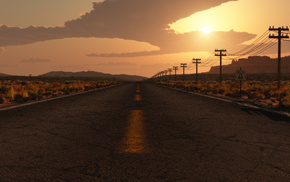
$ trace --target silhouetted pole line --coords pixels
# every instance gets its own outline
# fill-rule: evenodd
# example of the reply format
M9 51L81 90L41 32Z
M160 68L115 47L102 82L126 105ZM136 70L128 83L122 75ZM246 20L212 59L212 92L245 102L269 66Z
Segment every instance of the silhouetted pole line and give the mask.
M161 82L162 80L162 73L160 72L157 74L160 76L158 76Z
M163 72L161 70L160 75L160 80L162 83L163 79Z
M198 83L198 64L202 63L198 61L202 60L200 58L198 59L191 59L196 62L191 62L196 64L196 83Z
M215 54L215 56L219 56L220 58L220 83L222 83L222 57L224 56L228 56L222 52L226 52L226 50L224 49L216 49L215 52L219 52Z
M169 80L171 80L171 75L172 69L170 68L168 69L169 75Z
M162 71L162 81L165 81L165 73L166 72Z
M168 70L164 70L165 78L164 80L167 81L167 76Z
M289 29L287 26L286 28L282 27L274 28L274 25L273 27L269 27L269 31L278 31L278 35L271 34L270 33L269 38L273 38L278 39L278 86L277 84L278 89L280 89L281 79L281 39L285 38L289 38L288 34L282 34L282 31L289 31Z
M175 71L175 82L177 80L176 71L177 73L178 67L179 66L173 66L173 70Z
M183 68L183 82L185 79L185 68L187 68L187 63L181 63L181 66L179 66Z

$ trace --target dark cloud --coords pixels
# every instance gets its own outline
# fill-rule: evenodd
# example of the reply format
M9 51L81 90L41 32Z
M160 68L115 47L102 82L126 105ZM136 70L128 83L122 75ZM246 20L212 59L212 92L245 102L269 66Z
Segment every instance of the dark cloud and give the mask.
M27 44L40 41L76 37L118 38L146 42L159 47L161 51L144 52L117 54L101 54L91 53L86 56L116 57L130 57L161 54L210 50L215 48L233 46L237 45L254 37L252 34L236 32L232 31L228 32L215 32L211 33L211 39L200 41L201 32L193 32L182 34L176 34L172 31L168 30L170 24L178 20L189 16L199 11L202 11L220 5L223 3L236 0L145 0L105 0L104 2L98 3L94 3L92 11L83 15L77 19L65 22L64 27L36 27L32 26L25 28L2 26L0 28L0 46L5 46Z
M137 64L126 62L108 62L104 63L94 64L96 66L119 66L117 67L123 66L127 67L128 66L137 66Z
M141 52L124 53L119 53L113 54L115 53L109 54L100 54L94 53L88 54L85 56L92 57L135 57L146 56L150 56L155 55L162 54L161 51L143 51Z
M32 58L30 59L24 59L20 62L25 63L43 63L50 62L50 60L46 59L36 58Z

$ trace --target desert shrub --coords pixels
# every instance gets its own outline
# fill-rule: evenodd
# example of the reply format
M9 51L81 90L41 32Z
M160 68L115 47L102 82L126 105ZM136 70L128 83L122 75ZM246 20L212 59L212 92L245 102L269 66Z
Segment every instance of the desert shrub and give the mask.
M13 87L11 87L9 91L7 93L6 97L9 101L13 101L15 97L15 92Z
M220 89L218 90L218 94L219 94L223 95L225 91L225 89Z
M8 103L8 100L4 97L0 96L0 104L4 104Z
M290 108L290 96L288 93L288 95L283 98L282 98L280 103L282 107L285 107Z
M2 86L0 88L0 93L4 94L8 92L7 91L10 89L6 88L8 87Z
M20 94L16 94L14 98L14 101L18 103L23 103L27 101L27 98Z
M39 97L37 93L33 93L29 95L29 100L35 100L39 99Z

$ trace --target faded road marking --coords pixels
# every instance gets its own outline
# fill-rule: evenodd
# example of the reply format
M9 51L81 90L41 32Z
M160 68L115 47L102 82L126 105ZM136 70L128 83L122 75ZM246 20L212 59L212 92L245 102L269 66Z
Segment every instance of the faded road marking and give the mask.
M128 127L124 138L122 142L123 146L121 148L121 152L128 153L144 153L148 152L148 147L147 149L145 138L145 134L143 120L143 111L141 110L132 110L130 114Z
M141 101L141 96L138 94L136 94L134 100L137 101Z

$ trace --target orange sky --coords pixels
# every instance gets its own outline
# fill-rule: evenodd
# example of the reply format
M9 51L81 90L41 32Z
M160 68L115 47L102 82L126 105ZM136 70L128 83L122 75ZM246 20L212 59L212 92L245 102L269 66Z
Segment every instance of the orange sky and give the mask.
M202 62L207 59L216 48L224 48L233 53L243 48L243 42L250 43L255 37L264 33L270 25L279 26L288 26L287 18L290 14L287 8L290 4L289 0L278 0L274 3L268 0L240 0L236 1L224 0L202 0L149 0L145 1L127 0L99 1L92 6L92 0L54 0L42 2L35 0L28 0L21 2L14 0L0 2L0 50L0 73L23 75L37 75L52 71L96 71L117 74L123 73L140 75L149 77L158 72L184 62L190 63L192 58L202 58ZM206 66L201 65L200 71L208 71L210 65L218 65L219 61L213 57ZM282 48L284 55L288 55L290 48L289 42L283 41ZM275 58L277 49L275 45L270 51L262 54L272 54ZM205 27L210 27L211 31L208 35L200 31ZM191 65L188 73L196 71ZM225 65L231 60L224 60Z

